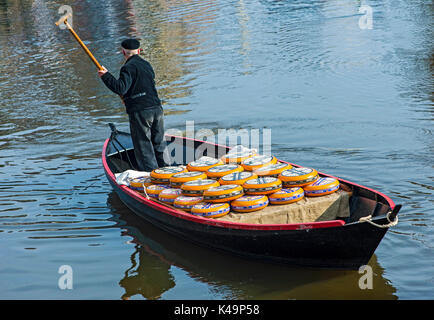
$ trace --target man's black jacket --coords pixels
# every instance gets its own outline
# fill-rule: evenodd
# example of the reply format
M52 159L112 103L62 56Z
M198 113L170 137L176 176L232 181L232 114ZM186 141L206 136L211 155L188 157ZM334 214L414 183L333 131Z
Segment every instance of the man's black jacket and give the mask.
M101 78L102 80L109 89L115 93L123 97L127 113L131 113L148 108L161 105L155 85L155 75L152 67L149 62L143 59L138 55L133 55L125 62L120 71L119 79L117 79L107 71ZM133 96L141 95L137 97Z

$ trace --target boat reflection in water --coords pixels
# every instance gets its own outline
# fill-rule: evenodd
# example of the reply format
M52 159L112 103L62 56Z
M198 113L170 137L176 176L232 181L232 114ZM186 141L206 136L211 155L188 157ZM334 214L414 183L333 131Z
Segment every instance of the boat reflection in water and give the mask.
M262 263L211 250L180 239L151 225L126 208L114 191L108 195L107 203L113 215L113 219L122 230L122 235L132 237L129 242L134 244L135 251L131 256L131 266L126 270L123 278L118 283L125 291L121 299L136 298L138 294L147 299L225 299L378 299L396 299L396 290L384 276L384 270L378 263L374 253L368 265L373 269L372 289L359 289L359 281L362 275L357 271L296 268L276 264ZM190 279L207 286L205 291L189 284L189 290L173 293L178 290L175 285L182 287L182 277L185 272Z
M119 282L120 286L124 288L125 292L121 298L126 299L138 294L147 299L156 299L160 298L162 294L175 286L174 278L170 273L170 264L165 261L163 257L155 253L145 244L136 243L134 252L131 256L131 267L126 270L123 278Z

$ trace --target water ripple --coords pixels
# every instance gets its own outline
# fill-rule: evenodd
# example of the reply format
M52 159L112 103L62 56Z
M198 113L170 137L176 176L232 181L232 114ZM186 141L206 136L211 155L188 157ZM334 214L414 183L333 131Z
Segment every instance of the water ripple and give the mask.
M0 2L0 230L2 263L0 269L1 292L11 298L119 298L119 289L126 291L121 297L176 299L188 293L191 298L320 298L333 287L333 297L383 298L432 298L432 278L425 273L432 268L433 190L433 81L433 4L429 1L385 1L368 3L374 10L373 30L361 30L358 24L360 2L336 0L252 1L243 0L203 1L80 1L72 3L75 29L100 62L116 75L122 63L118 44L129 35L140 38L145 58L150 61L156 71L156 82L166 113L166 127L185 130L185 120L194 120L199 130L272 128L272 152L278 157L378 189L403 205L399 226L386 234L370 264L377 274L374 293L351 289L358 280L358 273L308 272L248 263L198 249L145 225L131 221L131 213L111 191L102 171L100 156L102 144L109 134L108 122L115 122L119 127L128 128L128 117L119 99L105 88L96 74L95 68L68 32L59 30L55 25L59 3L51 0ZM69 263L81 274L76 288L68 297L56 287L58 266Z

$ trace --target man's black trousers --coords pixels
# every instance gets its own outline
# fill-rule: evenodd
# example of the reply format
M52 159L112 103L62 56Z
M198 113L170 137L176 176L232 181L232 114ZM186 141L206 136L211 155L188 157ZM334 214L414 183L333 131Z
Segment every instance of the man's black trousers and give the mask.
M164 155L166 144L164 137L164 129L163 110L161 106L156 106L129 114L130 130L134 147L135 156L136 158L139 171L145 171L149 172L157 168L166 166Z

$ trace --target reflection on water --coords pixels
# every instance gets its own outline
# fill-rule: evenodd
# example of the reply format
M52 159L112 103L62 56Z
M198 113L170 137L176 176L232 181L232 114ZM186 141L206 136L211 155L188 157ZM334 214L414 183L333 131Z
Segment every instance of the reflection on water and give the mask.
M224 255L186 243L137 220L112 192L101 170L100 150L109 133L107 122L115 122L120 129L128 129L128 120L120 100L103 86L93 65L68 33L55 27L60 3L52 0L0 0L0 198L0 296L10 298L57 298L61 299L124 298L168 299L191 298L277 299L300 298L433 298L432 268L434 264L433 241L433 92L434 49L432 39L434 7L431 1L386 0L381 2L365 1L373 10L373 30L362 30L358 26L360 1L343 0L321 1L249 1L243 0L61 1L74 9L74 28L101 63L116 75L122 63L118 44L127 36L141 38L145 58L151 62L156 72L158 89L164 104L167 128L185 128L185 120L195 120L195 129L272 128L272 152L278 157L378 189L404 205L398 227L389 231L370 262L375 274L373 291L358 290L358 272L303 270L255 263ZM64 264L72 265L75 276L74 291L62 291L57 288L58 268Z
M160 298L163 293L175 286L175 283L169 271L171 265L165 261L160 260L160 257L154 255L152 251L145 245L141 246L137 245L135 247L135 251L131 257L131 267L125 271L125 276L120 280L119 285L125 289L125 294L122 295L121 299L128 299L134 295L138 294L147 299L155 299Z
M373 282L376 291L360 290L358 286L360 275L357 271L342 271L294 268L286 266L258 263L224 254L183 241L171 236L144 222L124 208L116 193L109 194L108 202L114 212L121 213L115 219L120 222L125 222L126 233L132 237L135 244L135 250L131 257L131 264L120 284L125 290L124 298L139 294L149 299L158 298L175 298L171 290L175 285L176 278L174 268L182 270L195 281L206 284L211 287L217 297L223 299L337 299L396 299L395 294L396 290L384 276L384 271L374 256L369 264L376 270ZM194 292L183 292L180 298L185 299L198 299ZM322 290L316 290L317 286L321 286Z

